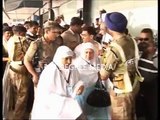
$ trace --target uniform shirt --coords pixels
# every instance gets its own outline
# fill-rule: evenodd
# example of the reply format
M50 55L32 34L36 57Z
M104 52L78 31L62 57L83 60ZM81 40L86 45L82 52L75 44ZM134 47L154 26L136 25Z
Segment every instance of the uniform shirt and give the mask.
M16 35L15 35L9 39L8 44L8 51L9 57L11 61L22 61L25 53L27 50L29 45L28 42L27 42L25 37L20 37Z
M121 46L122 50L123 50L125 59L127 61L123 61L124 58L121 58L120 50L112 46L111 46L113 43L110 44L110 49L108 51L106 55L107 59L106 58L106 63L104 69L103 68L101 72L103 77L104 74L105 75L112 77L113 77L114 86L120 89L123 89L127 87L126 91L130 90L128 91L132 90L130 88L131 86L129 84L133 85L134 80L136 76L136 69L137 71L136 64L137 60L135 58L135 47L134 43L132 39L124 35L124 36L116 40L112 41L113 42L114 42ZM125 83L125 81L123 81L128 79L124 79L124 73L126 72L125 65L127 65L127 73L128 71L130 81L128 82L130 83ZM127 86L124 84L128 84Z
M56 49L61 45L59 45L55 42L47 43L44 38L44 37L40 38L35 41L32 41L29 47L27 53L26 51L26 55L25 55L27 60L30 61L32 61L33 58L37 51L39 54L39 61L41 61L43 63L47 64L51 62L56 51Z
M105 68L107 76L110 73L112 72L110 71L114 72L120 68L122 63L122 60L119 52L118 49L114 48L115 47L110 47L110 48L107 53L106 56L107 59L106 60ZM118 39L113 41L114 42L115 42L121 46L124 51L125 56L127 61L125 62L127 62L135 57L135 50L133 40L132 40L125 36L122 37ZM128 69L130 73L131 72L135 72L135 67L134 63L131 67L131 68Z
M74 50L76 46L80 44L81 43L81 39L79 34L78 33L74 33L71 29L69 29L67 30L60 35L62 36L64 45L68 46L71 50Z

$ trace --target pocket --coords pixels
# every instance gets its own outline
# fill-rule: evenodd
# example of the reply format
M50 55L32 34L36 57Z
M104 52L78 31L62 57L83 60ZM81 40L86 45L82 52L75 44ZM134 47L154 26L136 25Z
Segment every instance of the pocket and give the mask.
M118 89L124 89L125 85L124 87L124 75L123 74L119 74L113 78L113 82L116 87L118 87Z

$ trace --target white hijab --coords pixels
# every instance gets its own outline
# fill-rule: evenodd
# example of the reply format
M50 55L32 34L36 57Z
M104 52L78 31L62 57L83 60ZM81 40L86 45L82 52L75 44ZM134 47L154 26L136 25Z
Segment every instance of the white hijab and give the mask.
M86 88L92 85L96 82L98 78L98 74L97 74L98 72L97 65L100 65L100 61L98 57L95 57L97 55L94 55L94 57L92 60L86 60L85 57L85 50L89 48L95 51L95 48L93 44L89 42L83 44L83 49L80 56L73 61L73 63L77 68L80 74L80 79L83 81ZM92 64L93 65L95 66L93 68L92 66L88 64L88 62Z
M69 85L73 87L73 90L75 90L77 85L80 82L78 70L74 69L71 71L70 80L68 84L60 71L57 67L62 67L61 59L70 56L74 55L73 54L72 50L65 46L60 46L57 50L54 57L52 62L48 64L42 72L40 76L39 82L37 88L37 94L36 94L33 106L32 114L31 119L76 119L82 112L80 107L77 101L76 101L71 97L66 97L68 96L67 91L67 86ZM73 110L67 110L69 109L74 109L74 113ZM54 61L56 64L56 65L53 63Z
M80 55L81 58L87 61L93 65L96 66L98 63L99 65L98 60L96 54L96 49L94 45L90 42L86 42L88 43L83 43L82 46L82 51ZM87 60L85 57L85 51L88 49L92 49L94 52L94 58L90 60Z
M71 56L73 57L73 52L69 47L65 46L62 46L58 47L54 56L53 61L55 63L60 67L62 67L63 66L61 62L61 59L64 58Z

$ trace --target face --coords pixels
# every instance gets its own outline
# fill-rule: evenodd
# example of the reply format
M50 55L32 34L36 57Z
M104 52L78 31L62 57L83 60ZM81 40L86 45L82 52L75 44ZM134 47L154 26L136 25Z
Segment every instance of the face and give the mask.
M29 25L27 24L25 24L24 27L28 30L29 29Z
M147 49L148 52L153 55L156 51L156 47L154 43L149 43L149 47Z
M93 40L93 35L88 34L88 32L86 31L82 31L82 33L80 34L83 41L84 42L89 42Z
M7 40L9 40L10 36L11 38L12 32L11 31L7 31L3 33L3 37Z
M40 26L39 28L38 26L37 35L41 35L40 36L43 34L43 31Z
M61 30L57 29L50 29L46 30L46 33L48 40L53 41L61 34Z
M151 35L148 33L142 33L144 32L140 33L139 38L138 37L139 42L141 42L146 41L144 42L152 41L153 40Z
M107 27L106 29L105 23L101 23L100 25L100 29L99 33L103 35L105 35L107 31Z
M20 32L19 35L25 37L26 33L27 32Z
M94 50L89 48L85 50L85 54L83 55L85 55L85 59L88 60L92 60L94 57Z
M79 25L75 25L74 28L74 32L81 34L80 33L82 32L82 28L81 27L83 26Z
M62 58L62 64L66 67L64 68L69 68L69 66L72 62L72 56L67 56L69 57Z
M35 25L31 27L30 26L29 30L32 34L36 35L38 30L38 26Z

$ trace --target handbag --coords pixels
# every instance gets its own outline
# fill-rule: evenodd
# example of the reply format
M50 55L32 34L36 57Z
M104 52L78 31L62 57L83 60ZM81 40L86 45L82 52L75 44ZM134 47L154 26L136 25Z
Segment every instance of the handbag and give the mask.
M106 107L111 105L111 101L110 96L107 90L104 85L103 85L101 80L100 79L99 77L98 79L94 87L95 87L93 91L88 95L86 103L87 102L90 106L97 107Z

